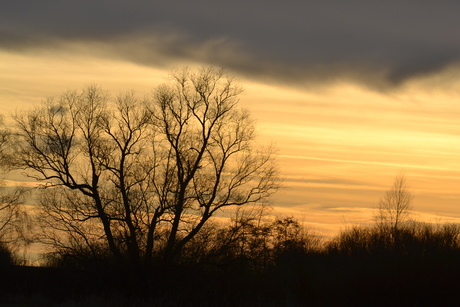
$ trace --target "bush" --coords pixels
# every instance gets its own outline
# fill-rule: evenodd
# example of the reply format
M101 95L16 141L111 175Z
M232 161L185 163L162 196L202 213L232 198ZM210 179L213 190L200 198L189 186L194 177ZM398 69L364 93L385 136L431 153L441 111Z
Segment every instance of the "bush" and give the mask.
M354 256L359 255L380 254L398 254L408 256L412 255L423 256L444 253L460 252L460 226L453 224L435 225L423 223L410 222L405 224L397 229L377 227L353 227L344 231L327 245L327 251L332 254L336 254Z
M13 264L14 264L14 259L13 254L11 250L8 246L8 245L4 243L0 243L0 268L2 268L10 266Z

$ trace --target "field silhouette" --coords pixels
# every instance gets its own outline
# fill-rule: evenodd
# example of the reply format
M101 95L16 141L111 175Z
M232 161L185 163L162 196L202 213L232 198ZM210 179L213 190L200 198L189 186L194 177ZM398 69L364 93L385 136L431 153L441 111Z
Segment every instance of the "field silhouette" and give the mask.
M290 236L280 239L277 234L276 226L280 224L293 228L298 227L295 221L290 218L276 221L270 225L253 225L236 230L232 227L212 227L212 233L206 236L206 246L198 237L179 262L166 268L160 258L149 267L135 268L120 264L109 253L95 257L91 255L61 255L52 259L46 267L26 267L13 265L11 261L2 256L1 303L28 303L59 304L71 306L87 305L142 306L325 306L413 306L431 304L455 305L460 297L458 290L458 278L460 271L460 227L452 224L438 225L410 222L399 227L398 241L394 240L391 230L385 231L378 227L352 227L331 240L323 242L314 236L292 232Z
M261 147L256 144L254 123L248 111L237 107L242 89L223 69L207 68L192 72L185 68L174 73L171 84L159 86L150 97L139 98L133 91L113 97L97 86L89 86L80 91L71 91L47 100L38 108L14 115L16 126L10 129L0 125L0 166L6 170L13 169L24 171L26 176L41 184L33 197L37 210L29 214L22 206L25 189L12 189L11 195L1 190L0 224L0 303L75 306L382 306L452 305L459 302L460 228L457 224L431 224L412 221L412 198L402 172L379 202L374 225L349 227L333 238L323 238L308 230L292 217L274 217L266 214L267 199L281 187L281 181L273 147ZM17 246L39 242L49 247L41 267L23 266L15 253ZM225 223L216 218L223 212L231 215Z

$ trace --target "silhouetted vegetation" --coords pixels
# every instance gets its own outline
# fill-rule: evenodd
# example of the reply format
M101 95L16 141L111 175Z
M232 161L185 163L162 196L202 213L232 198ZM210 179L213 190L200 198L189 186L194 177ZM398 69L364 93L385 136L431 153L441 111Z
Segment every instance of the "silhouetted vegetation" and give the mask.
M38 208L33 217L38 233L33 239L50 246L42 267L20 266L14 252L18 244L30 242L30 218L20 205L21 190L1 191L0 200L0 304L33 304L69 306L381 306L455 305L460 298L458 278L460 271L460 226L456 224L430 224L411 221L412 198L403 175L399 175L379 203L374 226L351 226L332 239L321 238L292 217L274 217L267 214L265 200L280 186L271 149L258 150L254 145L254 125L247 112L236 107L241 89L224 71L208 68L195 73L185 70L174 73L172 84L159 87L150 98L140 99L132 93L120 95L113 100L98 87L90 86L79 92L70 92L48 100L38 109L16 115L15 143L9 143L13 134L8 129L0 129L0 166L5 169L16 167L27 171L27 175L42 183L41 192L36 194ZM221 222L215 217L222 212L235 214L228 221Z
M3 302L35 300L39 298L44 301L78 305L83 304L147 305L162 306L275 306L296 305L305 306L365 305L380 306L397 305L411 306L431 304L455 304L460 297L457 290L460 271L460 226L452 224L438 225L412 222L402 223L399 229L399 241L394 241L391 227L384 231L379 226L365 227L350 227L331 240L325 241L305 232L292 217L261 222L241 217L228 225L209 225L184 251L179 262L166 268L160 258L148 268L120 267L109 251L95 255L89 252L78 255L59 255L50 260L48 269L13 267L10 275L4 275L8 280L8 297Z
M26 170L26 175L42 183L39 220L42 231L39 240L55 249L55 254L76 255L86 251L95 256L108 252L122 265L135 266L149 265L161 250L164 264L171 264L177 261L185 247L217 213L229 207L237 207L260 203L277 190L279 182L271 148L256 147L254 123L246 110L238 108L238 96L243 90L223 70L204 68L195 72L184 69L173 73L171 82L156 88L150 97L139 98L132 92L113 97L96 86L90 86L80 91L67 92L58 97L50 98L34 110L15 115L17 138L14 163L16 167Z
M13 254L11 250L6 244L2 243L0 245L0 269L2 269L9 266L13 264Z

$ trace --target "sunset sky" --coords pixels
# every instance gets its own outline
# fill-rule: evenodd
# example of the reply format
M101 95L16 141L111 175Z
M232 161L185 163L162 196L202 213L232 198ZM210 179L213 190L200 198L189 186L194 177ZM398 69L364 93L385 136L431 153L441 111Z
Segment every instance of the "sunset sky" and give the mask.
M223 66L239 80L245 91L241 96L241 105L251 110L259 131L258 143L276 145L284 188L270 201L276 213L293 215L320 232L334 233L350 224L370 222L375 206L398 172L404 172L414 199L415 219L431 221L460 222L460 37L459 1L404 1L261 1L170 1L159 4L152 1L87 1L43 1L3 0L0 12L0 105L4 116L37 105L47 97L95 83L115 94L132 88L142 96L167 80L169 71L176 67L210 65Z

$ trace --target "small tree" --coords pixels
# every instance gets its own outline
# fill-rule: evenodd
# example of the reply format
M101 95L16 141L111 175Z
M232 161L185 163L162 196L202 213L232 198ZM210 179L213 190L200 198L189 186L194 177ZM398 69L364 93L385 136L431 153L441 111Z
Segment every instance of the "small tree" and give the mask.
M376 217L377 225L382 231L386 229L390 230L394 237L396 236L402 223L408 219L411 213L413 196L408 190L407 186L407 182L404 174L399 174L395 179L392 186L384 195L378 203L378 211Z

